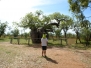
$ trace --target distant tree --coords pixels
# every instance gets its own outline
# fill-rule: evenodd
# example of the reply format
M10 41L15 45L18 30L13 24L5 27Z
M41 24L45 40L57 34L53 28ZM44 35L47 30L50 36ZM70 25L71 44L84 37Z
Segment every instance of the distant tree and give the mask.
M55 32L57 38L60 38L61 36L61 29L56 29Z
M78 23L74 24L74 28L73 28L76 34L76 44L78 39L80 42L81 44L81 41L80 36L81 38L80 33L81 28L79 23L77 24Z
M54 13L49 15L51 19L54 19L58 22L53 24L57 24L55 25L60 28L60 33L62 29L64 31L65 37L66 39L66 34L69 28L71 28L71 27L73 23L73 21L71 17L63 14L58 13L60 12L56 12Z
M26 40L29 36L29 33L27 33L25 32L23 36L25 37Z
M11 33L14 37L18 37L19 33L19 30L17 29L15 29L11 31Z
M87 47L90 43L89 40L91 33L91 29L87 28L89 29L84 28L81 30L81 34L82 38L85 42L85 43Z
M61 21L60 26L60 27L64 32L65 38L67 38L66 34L67 36L67 30L68 32L69 28L70 30L74 22L73 21L71 17L64 15L63 18L65 20Z
M0 37L3 35L7 26L7 22L1 23L1 20L0 23Z
M67 37L71 38L75 38L75 34L69 33L67 33Z
M81 39L80 32L81 28L81 24L79 20L79 16L78 18L77 16L73 16L73 20L74 22L73 27L74 32L75 30L76 36L76 44L79 39L80 42L81 44L81 40L80 37ZM74 18L75 17L76 17L76 20L74 20Z

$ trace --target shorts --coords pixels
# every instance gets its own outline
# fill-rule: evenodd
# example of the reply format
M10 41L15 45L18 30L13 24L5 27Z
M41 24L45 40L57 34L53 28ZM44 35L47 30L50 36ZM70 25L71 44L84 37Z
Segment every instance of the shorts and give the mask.
M47 48L47 46L42 46L42 50L46 50Z

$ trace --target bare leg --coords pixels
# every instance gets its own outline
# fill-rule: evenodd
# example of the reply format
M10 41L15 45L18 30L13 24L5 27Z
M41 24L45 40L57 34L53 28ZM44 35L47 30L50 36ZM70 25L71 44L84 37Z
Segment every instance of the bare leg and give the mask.
M43 49L42 51L42 57L43 55Z
M44 54L46 57L46 50L44 50Z

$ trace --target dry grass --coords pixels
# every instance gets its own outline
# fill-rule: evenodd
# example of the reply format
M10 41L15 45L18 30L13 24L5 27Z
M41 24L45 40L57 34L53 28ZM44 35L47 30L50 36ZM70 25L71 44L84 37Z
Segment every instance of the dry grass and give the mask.
M41 56L41 49L40 45L36 46L38 45L34 45L29 47L25 45L10 44L9 42L1 42L0 45L0 68L91 68L91 57L90 59L91 55L91 50L75 50L67 48L62 48L52 47L47 49L47 56L46 58L42 57Z

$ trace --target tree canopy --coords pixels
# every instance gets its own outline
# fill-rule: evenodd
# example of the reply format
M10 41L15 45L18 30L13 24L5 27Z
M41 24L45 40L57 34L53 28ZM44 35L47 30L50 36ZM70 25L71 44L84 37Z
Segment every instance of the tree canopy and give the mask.
M5 30L7 26L7 22L1 23L1 20L0 22L0 38L5 32Z
M27 14L26 13L25 17L22 18L21 23L20 25L25 28L35 29L36 28L42 27L46 24L48 24L50 20L49 16L43 15L43 13L40 9L38 12L38 10L34 13L31 12ZM47 25L47 27L48 27L48 26Z
M70 5L70 10L75 13L79 13L83 11L88 8L91 8L91 0L68 0L68 1Z
M88 9L91 9L91 0L68 0L68 1L70 8L69 10L74 14L76 18L79 18L79 20L83 20L82 21L86 19L86 16L84 15L84 11Z

